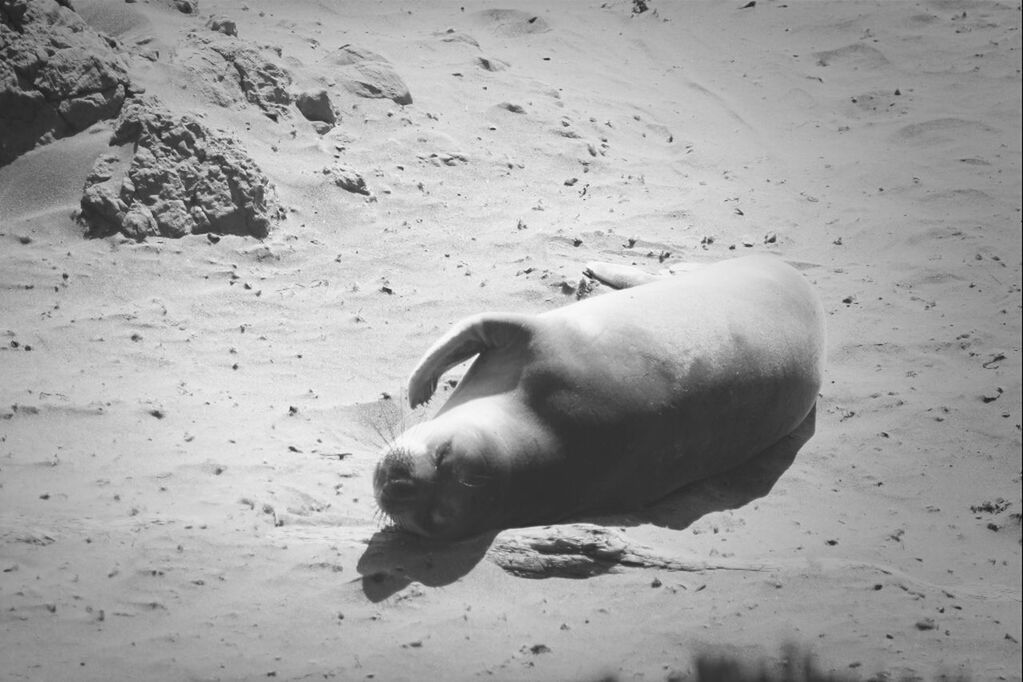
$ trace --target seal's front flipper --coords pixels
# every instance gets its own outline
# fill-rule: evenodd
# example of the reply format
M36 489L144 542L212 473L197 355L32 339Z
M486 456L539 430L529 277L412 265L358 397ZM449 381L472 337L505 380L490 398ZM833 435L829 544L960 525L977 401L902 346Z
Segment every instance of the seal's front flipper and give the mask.
M429 400L435 391L438 380L443 374L456 365L491 348L500 348L514 343L530 332L531 317L509 313L483 313L462 320L456 324L427 351L411 374L408 389L409 403L414 408Z
M583 272L585 276L595 279L608 286L615 289L623 289L659 280L661 277L646 272L636 267L602 262L589 262L585 267Z

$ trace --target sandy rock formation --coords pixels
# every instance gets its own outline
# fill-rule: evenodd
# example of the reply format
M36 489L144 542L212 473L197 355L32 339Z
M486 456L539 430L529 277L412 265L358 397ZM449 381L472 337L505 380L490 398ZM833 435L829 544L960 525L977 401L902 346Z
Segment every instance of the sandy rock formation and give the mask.
M183 14L197 15L199 11L199 5L198 0L171 0L170 5Z
M320 122L332 125L336 123L337 117L326 89L321 88L303 91L295 97L295 105L306 119L313 122Z
M232 139L215 133L191 116L178 117L166 112L155 98L133 98L126 103L111 139L111 146L133 144L132 156L114 151L100 156L87 179L78 218L89 237L101 237L119 233L140 241L150 236L177 237L200 233L248 235L263 238L283 215L273 187L263 173Z
M395 71L389 61L377 53L350 45L346 45L336 50L326 57L326 62L332 67L336 67L340 81L348 91L360 97L389 99L400 105L407 105L413 102L408 86Z
M472 16L473 21L478 25L498 35L510 38L518 38L531 35L545 33L551 30L550 24L542 17L534 13L516 9L489 9L476 12Z
M117 116L131 88L125 63L115 50L113 40L96 32L71 9L67 0L0 0L0 167L39 144L80 132L100 120Z
M329 177L335 185L346 191L371 197L371 193L366 184L365 180L360 174L353 170L339 165L334 165L336 166L324 168L323 173Z
M194 74L196 86L202 90L207 98L221 106L230 106L247 101L259 107L267 117L276 121L285 113L292 100L289 90L292 80L290 74L273 60L280 57L279 49L251 45L229 35L222 34L211 26L209 35L191 33L183 47L178 50L178 57L184 67Z
M235 21L221 16L211 16L206 22L205 26L209 29L230 36L237 36L237 26Z

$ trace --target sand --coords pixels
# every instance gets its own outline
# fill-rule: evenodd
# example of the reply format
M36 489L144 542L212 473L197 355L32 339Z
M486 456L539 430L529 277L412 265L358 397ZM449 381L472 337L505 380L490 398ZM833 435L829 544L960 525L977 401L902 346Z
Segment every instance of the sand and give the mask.
M152 96L235 136L276 185L288 218L267 238L85 239L71 218L93 159L106 148L110 122L28 153L0 170L0 676L8 680L492 679L496 680L697 679L696 656L775 661L787 641L811 651L821 669L856 678L966 674L977 680L1021 680L1021 254L1020 11L1017 3L936 0L932 2L653 2L639 15L631 2L464 3L208 1L191 17L158 2L76 0L77 11L132 52L132 75ZM677 570L681 564L606 567L584 578L515 576L495 563L493 550L527 530L451 545L430 545L386 531L374 507L370 475L386 438L418 416L400 407L406 376L423 350L457 318L484 310L538 312L572 302L586 260L636 263L653 271L676 262L717 260L749 253L773 253L798 265L819 290L829 317L828 369L813 436L795 455L682 491L649 511L584 521L660 556L750 570ZM322 136L294 108L276 122L245 102L222 107L189 50L213 14L233 19L242 41L277 47L296 88L327 88L341 122ZM410 89L411 105L348 93L328 55L348 44L382 55ZM330 180L334 166L363 177L369 195L345 191ZM544 537L590 528L568 525L528 531Z

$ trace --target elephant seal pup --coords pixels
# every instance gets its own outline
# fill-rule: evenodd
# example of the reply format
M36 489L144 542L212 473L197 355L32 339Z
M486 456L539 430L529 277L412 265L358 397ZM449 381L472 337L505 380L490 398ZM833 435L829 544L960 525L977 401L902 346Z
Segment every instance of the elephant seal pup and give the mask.
M556 522L579 512L622 511L648 504L687 484L734 467L792 432L814 408L822 378L824 355L824 311L812 287L795 269L774 257L756 256L728 260L662 279L615 265L605 279L625 288L536 315L484 313L461 320L428 350L411 375L408 391L413 408L430 399L442 374L462 361L478 356L451 396L433 418L408 429L390 444L374 472L374 488L378 507L400 527L428 538L455 539L494 529ZM601 280L599 265L587 273Z

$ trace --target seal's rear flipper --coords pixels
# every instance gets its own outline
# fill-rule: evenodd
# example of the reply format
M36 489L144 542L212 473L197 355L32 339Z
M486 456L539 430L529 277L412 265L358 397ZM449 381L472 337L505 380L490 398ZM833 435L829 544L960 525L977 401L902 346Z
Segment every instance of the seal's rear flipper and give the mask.
M430 399L435 391L439 378L452 367L490 348L504 347L530 333L531 317L509 313L483 313L462 320L456 324L427 351L413 371L409 381L408 394L410 405L414 408Z
M586 277L597 280L614 289L623 289L644 284L680 274L692 272L705 268L707 264L699 262L689 262L675 263L653 275L637 267L603 262L590 262L585 267L583 273Z
M586 264L583 273L586 277L597 280L613 289L623 289L659 280L659 276L648 273L636 267L603 262L591 262Z

